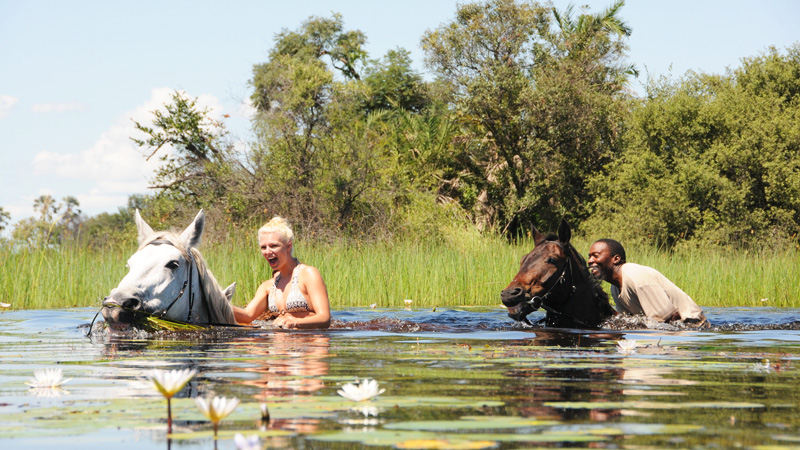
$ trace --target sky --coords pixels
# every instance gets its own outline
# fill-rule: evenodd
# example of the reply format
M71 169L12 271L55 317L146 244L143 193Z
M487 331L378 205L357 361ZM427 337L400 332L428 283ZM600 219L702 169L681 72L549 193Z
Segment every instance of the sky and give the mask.
M67 196L77 197L82 211L91 216L125 207L129 195L149 193L148 182L156 167L155 157L150 162L130 138L138 135L132 121L149 124L154 111L169 100L173 91L181 90L212 111L213 117L223 118L233 135L244 144L250 140L249 119L252 110L248 103L253 65L265 62L277 32L296 29L311 16L330 17L333 12L341 13L346 28L364 31L370 58L380 58L389 50L401 47L411 52L415 70L430 78L419 43L423 34L453 20L458 0L333 0L251 1L159 0L114 1L102 0L0 0L0 206L11 215L11 225L34 214L33 200L44 194L60 200ZM721 74L740 65L741 58L757 56L773 45L780 50L800 41L800 0L725 1L685 0L628 0L620 15L632 29L629 59L642 73L630 86L639 93L648 76L681 76L690 71ZM612 2L589 0L573 2L553 1L559 10L574 2L576 13L586 4L591 12L600 12Z

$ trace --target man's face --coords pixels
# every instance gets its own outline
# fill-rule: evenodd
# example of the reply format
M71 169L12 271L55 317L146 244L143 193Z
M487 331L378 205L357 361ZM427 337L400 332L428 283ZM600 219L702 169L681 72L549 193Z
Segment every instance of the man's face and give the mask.
M612 256L609 248L604 242L594 242L590 248L588 261L589 269L596 278L610 282L614 267L619 260L619 255Z

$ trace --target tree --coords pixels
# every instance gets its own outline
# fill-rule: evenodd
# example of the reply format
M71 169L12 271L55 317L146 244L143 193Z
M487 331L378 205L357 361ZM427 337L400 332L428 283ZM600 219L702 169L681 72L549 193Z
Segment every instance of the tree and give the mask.
M668 247L679 245L728 245L736 247L759 247L780 246L800 234L800 130L797 119L800 115L800 45L796 44L783 53L773 48L762 55L743 59L742 66L722 75L689 73L677 80L662 78L649 82L646 98L635 109L624 138L624 151L610 164L608 174L591 180L595 193L594 213L585 228L633 241L640 241Z
M345 233L361 235L378 235L391 229L401 220L398 212L409 192L393 143L396 131L388 125L404 112L417 113L425 109L429 102L421 76L412 70L408 52L402 49L391 50L383 59L369 60L363 46L365 39L362 33L345 29L340 15L334 14L332 18L311 17L297 31L284 31L278 35L268 61L254 66L252 100L258 111L255 126L258 138L253 154L256 176L262 180L260 210L284 215L300 228L320 235Z
M11 217L9 212L5 211L3 207L0 207L0 231L1 233L4 229L5 231L6 226L9 222Z
M624 57L626 30L607 25L620 22L615 17L623 3L598 15L583 15L575 21L570 14L560 14L538 3L509 0L490 0L458 6L455 20L425 34L423 42L427 63L455 93L456 114L466 131L453 161L456 177L449 184L460 186L462 206L472 208L477 222L514 234L532 221L552 227L563 217L577 223L587 215L588 193L586 182L588 175L601 168L615 148L624 107L616 62ZM553 29L554 17L559 18L562 30Z
M380 110L400 110L418 113L431 104L421 75L412 70L410 54L407 50L400 48L388 51L383 60L371 61L366 67L364 81L368 89L364 109L369 112Z
M164 110L153 110L153 121L151 125L134 122L137 129L145 135L143 139L131 138L138 146L147 149L147 160L160 152L159 158L162 162L151 181L151 188L159 190L159 197L178 215L196 213L196 209L214 207L227 211L236 220L249 215L250 203L241 197L247 194L258 181L255 176L239 158L232 143L227 140L227 131L224 124L210 117L211 111L197 106L197 99L193 99L181 92L175 91L170 102L164 105Z
M65 197L60 204L51 195L42 195L34 200L33 209L40 214L38 218L29 218L22 220L16 224L12 232L12 238L20 242L24 242L31 246L42 247L76 241L80 238L80 231L84 218L81 214L78 200L71 196Z

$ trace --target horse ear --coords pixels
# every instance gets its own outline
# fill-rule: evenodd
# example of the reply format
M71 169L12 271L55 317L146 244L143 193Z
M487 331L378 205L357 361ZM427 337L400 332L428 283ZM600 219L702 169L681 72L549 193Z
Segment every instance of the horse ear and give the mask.
M558 229L558 235L559 241L564 244L568 244L571 237L571 229L569 225L565 219L562 219Z
M236 283L234 282L224 290L224 294L226 298L227 298L229 302L232 302L233 297L235 293L236 287Z
M534 240L534 244L537 245L545 241L545 235L544 235L531 223L532 232L532 236Z
M181 239L186 247L188 249L196 247L200 244L204 226L204 211L201 209L193 221L181 235Z
M140 246L150 234L154 233L153 229L145 222L141 216L138 207L135 211L135 222L137 227L138 233L138 242Z

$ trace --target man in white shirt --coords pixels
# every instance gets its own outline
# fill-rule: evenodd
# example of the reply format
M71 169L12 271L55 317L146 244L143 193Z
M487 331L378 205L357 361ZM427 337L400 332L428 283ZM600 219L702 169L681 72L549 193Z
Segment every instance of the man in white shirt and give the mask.
M701 308L683 291L658 271L650 267L626 262L625 250L619 242L611 239L602 239L593 243L589 251L588 265L594 276L611 284L611 292L618 312L634 315L643 315L665 322L681 321L692 326L707 326L708 322Z

